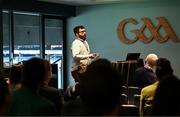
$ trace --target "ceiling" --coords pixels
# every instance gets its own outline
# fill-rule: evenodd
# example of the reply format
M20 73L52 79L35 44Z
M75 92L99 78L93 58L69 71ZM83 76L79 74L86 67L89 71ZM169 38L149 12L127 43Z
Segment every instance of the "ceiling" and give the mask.
M130 2L145 1L149 1L147 0L38 0L41 1L53 3L63 4L72 5L78 6L85 5L91 5L104 4L119 3L126 2Z

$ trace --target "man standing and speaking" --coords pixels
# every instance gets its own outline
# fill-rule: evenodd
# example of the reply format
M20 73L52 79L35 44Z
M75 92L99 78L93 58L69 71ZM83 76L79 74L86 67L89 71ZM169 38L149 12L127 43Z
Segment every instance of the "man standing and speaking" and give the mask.
M73 30L76 37L74 41L72 42L72 46L71 48L73 60L71 71L73 77L75 81L76 82L80 82L81 74L86 71L87 66L90 64L93 59L95 59L99 58L99 53L90 53L90 48L86 38L86 30L84 26L80 25L81 26L75 26Z

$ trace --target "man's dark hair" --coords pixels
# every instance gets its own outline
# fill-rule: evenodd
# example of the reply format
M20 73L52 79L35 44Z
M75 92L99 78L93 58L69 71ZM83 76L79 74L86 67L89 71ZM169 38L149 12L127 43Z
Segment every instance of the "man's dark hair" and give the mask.
M83 75L80 85L80 94L83 103L89 112L88 112L85 114L92 115L101 115L112 111L115 107L119 100L121 92L121 83L119 74L112 68L112 64L106 59L98 59L90 64L87 69L87 70Z
M74 27L74 29L73 30L75 35L77 35L75 34L79 32L79 29L85 29L85 27L81 25Z
M23 78L24 78L22 83L23 85L24 86L30 89L37 89L40 84L44 79L44 76L45 74L48 70L46 63L42 60L44 59L37 58L33 58L25 62L23 70Z

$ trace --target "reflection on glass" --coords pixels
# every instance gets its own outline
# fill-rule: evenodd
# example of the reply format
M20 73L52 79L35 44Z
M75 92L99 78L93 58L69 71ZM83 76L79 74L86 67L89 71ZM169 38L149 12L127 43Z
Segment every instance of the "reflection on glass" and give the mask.
M4 67L9 67L10 65L9 52L10 48L9 43L9 13L7 12L3 12L3 59Z
M39 16L37 15L19 14L14 14L14 51L13 64L15 64L29 59L33 57L40 57L40 50L39 33Z
M14 43L10 42L10 19L9 15L11 15L7 12L3 12L3 57L4 67L9 67L13 64L15 64L20 63L29 59L33 57L40 57L40 27L40 19L39 14L26 13L20 12L13 12L13 32L14 30L13 35ZM58 88L63 88L63 83L62 72L63 68L62 63L63 53L62 55L63 47L63 23L61 19L45 19L45 58L49 60L52 65L53 63L52 67L54 64L55 71L53 74L56 81L56 86L58 83ZM12 49L14 53L10 53L10 49ZM10 44L14 44L15 45L10 45ZM10 48L10 47L14 47L15 48ZM10 60L10 56L12 57Z
M62 65L62 57L63 35L63 24L62 20L58 19L45 19L45 58L49 60L51 64L57 64L53 66L56 66L56 72L54 73L53 74L55 82L58 82L54 85L59 88L63 88L62 70L63 69L61 65ZM59 86L56 86L57 85Z
M62 60L62 44L63 40L62 25L62 21L58 19L45 19L45 54L47 55L44 57L50 61L50 63L57 63Z

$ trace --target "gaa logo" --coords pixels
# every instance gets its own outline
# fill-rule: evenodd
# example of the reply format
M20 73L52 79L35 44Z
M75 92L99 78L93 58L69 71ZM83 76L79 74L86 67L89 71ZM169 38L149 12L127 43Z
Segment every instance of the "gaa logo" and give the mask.
M128 38L125 33L125 26L130 23L137 26L138 22L132 18L130 18L122 20L118 26L117 30L117 34L120 40L125 43L127 44L131 44L136 42L138 40L142 41L144 43L148 43L152 41L153 39L160 43L166 42L169 38L170 39L175 42L179 42L179 40L172 28L168 22L164 17L157 17L156 19L159 21L157 25L158 26L154 26L149 18L141 18L141 19L143 22L144 23L140 29L135 29L130 31L136 35L133 39ZM152 36L147 37L144 33L144 32L146 28L148 29L151 35ZM159 30L162 28L163 28L166 34L166 35L163 36L159 34Z

